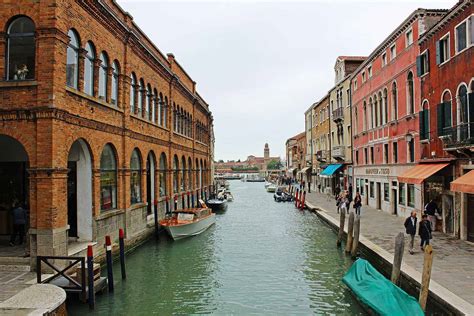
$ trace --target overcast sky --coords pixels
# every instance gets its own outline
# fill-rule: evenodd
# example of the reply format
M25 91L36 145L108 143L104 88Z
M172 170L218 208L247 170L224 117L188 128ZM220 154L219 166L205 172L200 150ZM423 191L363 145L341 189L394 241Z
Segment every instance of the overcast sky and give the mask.
M335 61L338 55L368 55L383 40L416 8L451 8L457 0L379 1L213 1L162 1L118 0L119 4L134 17L135 21L164 54L171 52L196 82L198 91L209 104L213 113L216 140L215 159L244 159L250 154L262 156L264 144L268 141L272 156L284 156L286 139L304 130L304 112L314 102L320 99L333 86Z

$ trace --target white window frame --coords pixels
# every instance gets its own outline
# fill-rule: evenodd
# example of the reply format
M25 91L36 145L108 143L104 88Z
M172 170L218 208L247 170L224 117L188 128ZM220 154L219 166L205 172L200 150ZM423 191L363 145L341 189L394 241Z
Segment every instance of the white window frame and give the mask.
M448 58L441 62L440 63L438 66L441 66L448 62L451 58L450 43L450 32L449 30L446 34L441 37L440 37L438 41L440 42L446 39L447 39L447 48ZM441 52L441 46L440 48L440 54Z
M474 42L470 44L471 38L471 32L469 22L470 18L473 18L473 22L471 23L474 23L474 13L459 23L454 27L454 36L455 48L455 52L454 56L455 56L463 52L468 49L472 46L474 45ZM463 49L459 51L458 50L457 28L464 23L466 24L466 47Z
M365 73L365 69L362 73L362 82L364 83L366 80Z
M396 43L395 43L391 45L389 49L390 51L390 61L394 60L396 57L397 56Z
M428 70L424 72L424 73L419 76L422 77L428 74L429 72L429 57L430 56L426 55L428 58L425 58L428 65L427 70L428 68ZM426 54L428 51L428 49L426 49L422 52L421 52L420 56L422 56ZM422 62L422 58L421 57L420 62Z
M372 64L370 64L367 68L368 78L371 78L372 76Z
M381 57L382 63L382 67L385 67L387 64L387 53L386 51L382 53Z
M413 28L408 29L405 33L405 48L407 48L413 44L414 42L414 35ZM409 43L408 38L408 34L411 33L411 43Z

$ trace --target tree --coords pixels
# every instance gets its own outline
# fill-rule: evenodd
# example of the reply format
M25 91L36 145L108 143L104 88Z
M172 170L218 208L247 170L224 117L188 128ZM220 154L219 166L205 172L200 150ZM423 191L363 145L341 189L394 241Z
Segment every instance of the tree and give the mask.
M271 160L267 165L267 169L270 170L278 170L282 168L283 166L283 165L280 160Z

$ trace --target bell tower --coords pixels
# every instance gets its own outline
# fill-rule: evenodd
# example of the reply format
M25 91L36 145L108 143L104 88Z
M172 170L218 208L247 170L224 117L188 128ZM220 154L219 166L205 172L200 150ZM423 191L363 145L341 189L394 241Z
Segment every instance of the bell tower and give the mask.
M268 144L269 143L265 143L264 150L264 159L266 160L270 158L270 150Z

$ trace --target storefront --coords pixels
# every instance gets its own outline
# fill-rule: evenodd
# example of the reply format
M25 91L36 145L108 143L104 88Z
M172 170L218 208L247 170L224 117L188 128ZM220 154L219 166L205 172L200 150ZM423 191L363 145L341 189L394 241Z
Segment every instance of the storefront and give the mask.
M460 192L462 195L461 199L462 203L461 206L462 210L460 215L461 221L460 225L461 227L461 238L469 241L474 242L474 170L466 170L466 173L457 179L452 182L450 186L451 190L455 192Z
M343 174L341 168L344 166L341 164L330 164L320 173L321 189L323 193L334 194L336 187L343 188L341 184L341 179L343 179Z

